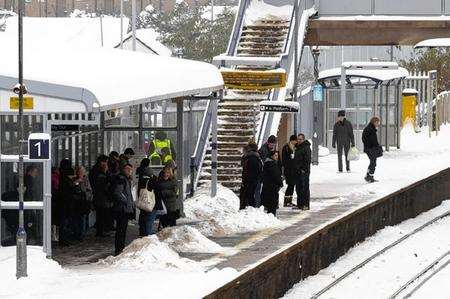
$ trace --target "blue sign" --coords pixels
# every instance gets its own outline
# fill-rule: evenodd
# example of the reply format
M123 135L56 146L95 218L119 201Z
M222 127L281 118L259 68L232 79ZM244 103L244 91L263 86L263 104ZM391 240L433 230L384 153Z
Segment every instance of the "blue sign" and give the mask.
M322 102L324 98L324 89L322 85L318 84L313 87L313 101Z
M29 158L32 159L45 160L49 160L50 158L50 136L47 135L49 134L39 134L33 133L35 134L30 134L30 136L28 140Z

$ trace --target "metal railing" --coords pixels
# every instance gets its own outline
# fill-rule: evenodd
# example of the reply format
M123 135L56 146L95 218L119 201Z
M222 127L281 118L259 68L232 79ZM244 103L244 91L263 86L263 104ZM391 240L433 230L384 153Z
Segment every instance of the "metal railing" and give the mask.
M232 56L235 54L237 45L241 34L244 21L245 13L246 10L249 5L250 1L248 0L240 0L239 2L239 6L237 14L235 20L232 33L231 36L227 49L227 55Z
M440 131L440 127L449 123L450 123L450 91L444 91L438 95L435 101L434 108L434 117L433 121L434 126L433 126L436 132L436 134Z
M212 108L211 101L208 101L202 121L196 145L193 153L190 159L191 160L190 169L190 195L192 196L196 190L202 169L204 160L208 146L211 130L212 112Z

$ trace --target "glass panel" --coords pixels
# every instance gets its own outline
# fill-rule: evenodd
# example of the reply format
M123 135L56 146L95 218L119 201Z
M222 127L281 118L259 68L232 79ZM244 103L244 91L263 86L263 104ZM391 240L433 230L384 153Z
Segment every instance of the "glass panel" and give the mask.
M176 103L175 103L170 100L163 100L165 101L160 101L149 103L144 106L144 114L143 123L144 127L157 127L176 126L176 111L177 107Z
M19 128L18 123L18 119L17 115L4 115L0 116L1 134L1 153L9 155L18 154L18 130ZM36 115L24 115L24 140L27 140L30 133L35 132L42 132L42 116ZM23 146L23 151L26 155L28 150L27 146Z
M115 127L119 126L128 127L137 127L139 124L139 105L135 105L124 108L109 110L105 113L105 127Z
M24 218L25 228L27 235L27 245L33 245L42 246L43 240L43 214L42 210L24 210ZM18 210L0 210L1 216L1 246L12 246L16 244L16 235L18 227Z
M43 201L43 167L42 163L24 163L24 185L26 189L24 196L24 201ZM1 165L1 197L3 201L18 201L18 163L4 162Z

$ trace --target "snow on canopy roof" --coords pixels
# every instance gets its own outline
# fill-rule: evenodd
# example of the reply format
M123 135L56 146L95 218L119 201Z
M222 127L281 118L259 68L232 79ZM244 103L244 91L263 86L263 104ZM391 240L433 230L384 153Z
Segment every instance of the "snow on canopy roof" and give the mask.
M415 49L420 48L425 48L444 47L450 47L450 38L438 38L436 39L431 39L425 40L420 42L414 46Z
M402 93L405 94L418 94L418 91L416 89L412 88L407 88L403 89Z
M405 68L399 67L396 69L391 68L385 69L360 69L354 70L352 69L346 70L346 77L355 77L366 78L371 79L377 81L389 81L395 79L403 78L409 75L408 71ZM319 80L323 80L335 78L340 78L341 74L341 68L334 68L332 69L324 70L319 73Z
M98 49L71 51L67 50L39 49L32 49L28 46L24 54L24 79L30 94L37 94L76 101L84 100L87 107L84 111L73 111L78 112L95 111L92 106L103 111L118 108L159 100L211 92L222 89L223 83L222 76L216 67L207 63L170 57L166 57L116 49ZM11 90L17 79L17 47L11 46L3 50L0 56L0 89Z
M159 34L153 29L149 28L144 28L146 29L137 29L136 32L136 39L137 39L153 51L158 55L165 56L172 56L172 51L167 47L158 41ZM131 32L125 36L124 40L127 40L132 38L132 34ZM119 39L119 43L115 46L116 48L120 46L120 37Z

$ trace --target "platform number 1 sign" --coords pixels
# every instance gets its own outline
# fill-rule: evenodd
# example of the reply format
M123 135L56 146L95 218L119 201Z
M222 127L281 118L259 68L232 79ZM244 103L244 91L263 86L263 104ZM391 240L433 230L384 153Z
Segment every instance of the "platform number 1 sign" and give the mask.
M37 133L31 133L28 139L29 159L44 160L49 160L50 158L50 138L49 134Z

